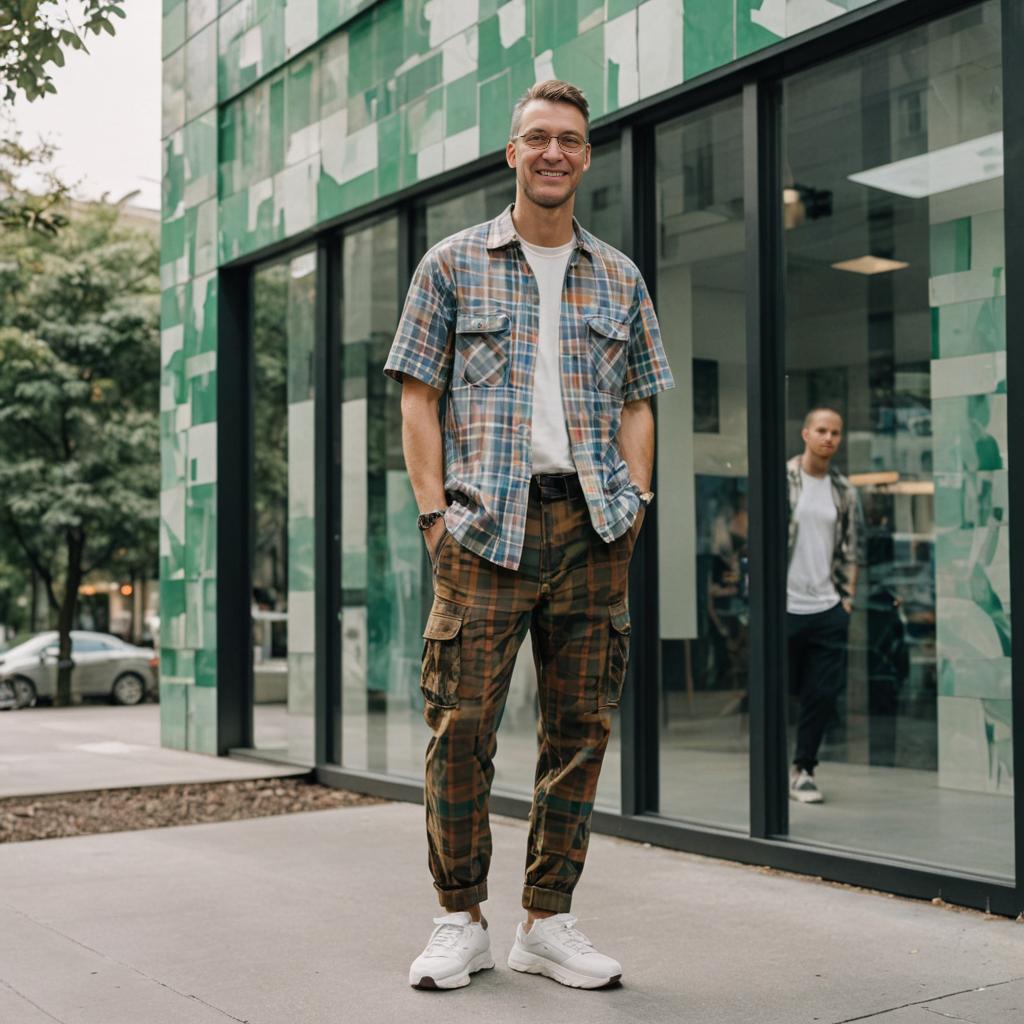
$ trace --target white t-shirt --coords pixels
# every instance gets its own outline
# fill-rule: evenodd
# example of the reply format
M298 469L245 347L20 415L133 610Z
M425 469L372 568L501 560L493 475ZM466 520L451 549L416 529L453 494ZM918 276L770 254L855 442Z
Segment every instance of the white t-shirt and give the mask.
M538 344L535 370L532 427L532 474L570 473L575 471L562 400L559 334L562 290L568 261L575 244L575 240L556 248L537 247L522 240L522 248L536 279L540 295Z
M832 580L832 566L835 538L835 527L838 513L833 496L830 476L818 477L809 475L801 468L801 494L794 513L797 525L797 537L787 576L787 611L796 614L816 614L834 606L841 600Z

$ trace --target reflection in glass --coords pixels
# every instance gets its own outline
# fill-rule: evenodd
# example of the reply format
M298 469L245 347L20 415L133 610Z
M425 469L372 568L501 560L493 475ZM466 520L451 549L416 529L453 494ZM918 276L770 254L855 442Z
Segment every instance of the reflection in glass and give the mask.
M404 466L401 441L400 388L383 376L383 368L398 320L398 221L393 217L347 234L342 247L341 431L341 497L342 762L346 767L411 776L421 775L424 748L419 683L423 573L423 544L416 526L416 505Z
M787 435L790 457L804 450L801 428L808 410L827 405L843 415L845 435L832 463L854 485L866 522L853 609L840 667L824 689L832 689L815 778L823 804L790 803L791 834L821 842L997 876L1012 876L1012 777L1003 223L1001 152L1002 83L999 4L990 2L791 79L785 84L785 180ZM790 721L795 726L801 699L793 694Z
M658 397L657 485L661 659L660 812L665 815L745 829L748 821L748 752L747 679L748 662L747 453L743 174L740 101L735 99L660 126L657 132L658 315L677 388Z
M314 621L313 353L315 326L315 253L308 252L256 271L253 280L253 522L252 601L255 746L264 754L277 755L297 764L314 763L313 697L315 656Z

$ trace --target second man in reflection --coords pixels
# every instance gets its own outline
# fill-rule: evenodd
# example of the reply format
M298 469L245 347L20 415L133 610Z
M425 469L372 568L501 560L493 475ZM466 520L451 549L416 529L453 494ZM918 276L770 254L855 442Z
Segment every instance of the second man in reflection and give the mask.
M814 776L820 745L845 685L849 620L854 606L863 533L863 519L856 489L832 464L843 438L843 420L839 413L829 408L814 408L806 414L802 431L804 451L787 462L787 485L789 516L787 597L788 657L791 688L799 696L799 714L790 790L791 799L804 803L821 803L824 798Z

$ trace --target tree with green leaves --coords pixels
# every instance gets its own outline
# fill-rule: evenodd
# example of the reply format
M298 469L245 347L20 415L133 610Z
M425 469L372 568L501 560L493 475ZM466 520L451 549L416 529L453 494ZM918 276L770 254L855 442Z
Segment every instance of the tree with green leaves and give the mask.
M57 91L51 76L51 69L65 65L65 54L72 49L87 52L87 36L103 33L115 35L115 19L125 19L124 0L75 0L70 4L65 0L0 0L0 85L3 89L5 102L12 103L20 93L31 101Z
M57 703L71 700L71 633L82 583L96 570L152 558L158 521L159 469L159 256L155 237L120 222L118 204L97 203L58 211L65 221L56 234L24 224L0 235L0 530L16 545L42 582L60 635Z

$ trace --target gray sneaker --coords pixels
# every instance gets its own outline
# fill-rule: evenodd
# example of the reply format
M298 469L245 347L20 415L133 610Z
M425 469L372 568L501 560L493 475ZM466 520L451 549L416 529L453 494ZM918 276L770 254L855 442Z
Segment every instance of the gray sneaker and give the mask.
M514 944L508 958L508 967L523 973L540 974L571 987L589 989L600 988L617 982L621 979L622 967L616 960L597 951L587 937L576 928L576 918L569 913L562 913L535 921L528 933L520 922Z
M815 782L813 775L802 769L791 775L789 791L790 799L803 803L823 803L824 797Z

